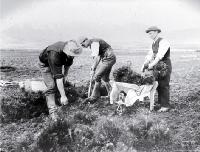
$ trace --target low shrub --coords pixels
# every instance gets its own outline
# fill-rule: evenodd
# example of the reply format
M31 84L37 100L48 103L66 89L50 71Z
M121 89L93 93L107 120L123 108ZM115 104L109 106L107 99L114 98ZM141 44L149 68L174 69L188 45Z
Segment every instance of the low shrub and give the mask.
M75 113L74 118L74 119L77 123L86 124L90 125L97 119L95 115L92 115L85 112L80 112L82 111Z
M106 118L101 118L103 119L99 120L95 126L94 135L94 141L92 145L89 146L94 147L99 147L100 149L104 147L107 143L111 143L115 146L116 146L118 141L120 137L122 132L121 131L119 127L112 121Z
M2 118L2 122L7 122L14 121L22 119L29 119L40 116L42 114L48 114L48 109L46 104L44 94L43 96L42 92L34 93L36 92L24 92L17 88L15 89L17 90L12 89L12 95L10 92L10 96L7 96L2 98L1 107L2 112L1 116Z
M115 81L120 82L132 83L137 84L141 84L141 77L142 79L141 75L135 72L128 66L123 66L119 68L114 70L113 75Z
M88 147L92 144L93 140L92 141L94 134L93 130L89 126L81 124L76 124L73 130L73 143L72 148L73 146L73 151L82 152L87 152L89 151Z
M165 147L170 147L169 145L171 144L172 140L171 134L167 125L165 121L155 121L142 118L143 119L138 119L138 122L134 124L129 125L129 132L132 134L126 136L132 140L132 147L140 151L145 151L150 149L159 150L165 150ZM129 144L130 146L130 141Z
M49 124L46 129L44 129L40 135L37 140L36 146L32 149L34 149L33 151L53 152L56 151L62 152L67 151L73 151L72 146L73 141L71 131L72 123L69 121L65 120L62 120Z
M153 84L153 83L155 80L154 76L152 75L154 74L148 74L144 76L142 76L142 75L138 73L133 71L129 66L123 66L119 68L114 70L113 75L114 79L116 82L120 82L131 83L139 85L149 84Z

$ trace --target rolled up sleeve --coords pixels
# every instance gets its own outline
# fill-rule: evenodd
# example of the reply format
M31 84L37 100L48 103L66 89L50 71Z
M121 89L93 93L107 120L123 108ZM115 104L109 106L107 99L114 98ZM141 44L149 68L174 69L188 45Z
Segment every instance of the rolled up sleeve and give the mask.
M58 59L60 59L59 54L58 52L50 51L48 54L48 61L50 69L52 74L55 79L59 79L64 77L62 73L62 64L60 60Z
M99 42L93 42L91 45L91 49L92 53L91 56L93 57L97 57L99 54Z

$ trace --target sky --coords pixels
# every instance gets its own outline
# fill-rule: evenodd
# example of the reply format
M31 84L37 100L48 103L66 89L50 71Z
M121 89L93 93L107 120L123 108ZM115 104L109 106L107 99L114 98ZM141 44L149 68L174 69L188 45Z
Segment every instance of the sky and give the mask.
M97 37L102 38L110 43L113 47L126 47L143 48L147 47L152 43L145 31L150 26L155 25L162 29L161 35L170 41L171 45L177 48L191 47L192 48L200 48L200 0L118 0L40 0L0 0L0 17L1 21L0 28L0 48L29 49L41 49L57 41L66 41L72 39L76 39L80 36Z

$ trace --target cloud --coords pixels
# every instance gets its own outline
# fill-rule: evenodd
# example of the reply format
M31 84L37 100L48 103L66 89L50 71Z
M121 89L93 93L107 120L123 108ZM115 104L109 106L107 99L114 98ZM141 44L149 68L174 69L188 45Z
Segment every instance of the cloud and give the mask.
M164 35L171 31L175 31L181 29L192 29L200 27L199 12L197 9L193 9L190 4L186 3L185 1L175 0L151 0L147 1L143 0L135 0L133 1L129 0L125 1L103 0L101 1L97 0L91 1L93 0L56 0L58 1L50 0L37 1L35 0L28 0L30 2L24 2L15 6L20 6L11 12L7 11L7 15L2 18L1 32L2 38L2 47L19 47L25 46L42 48L49 44L59 40L66 40L76 38L81 35L101 37L109 41L114 44L123 45L134 45L134 43L140 43L146 45L148 41L144 32L147 27L151 25L156 25L161 27Z

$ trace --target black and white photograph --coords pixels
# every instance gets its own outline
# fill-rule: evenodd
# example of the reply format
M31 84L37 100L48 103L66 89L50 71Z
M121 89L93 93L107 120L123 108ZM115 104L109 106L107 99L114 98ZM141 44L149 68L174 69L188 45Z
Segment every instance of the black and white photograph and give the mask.
M200 152L200 0L195 0L0 0L0 152Z

